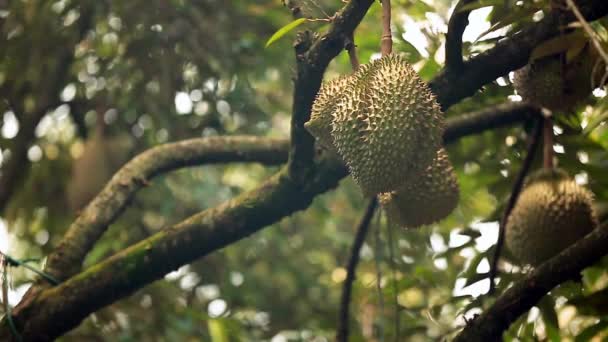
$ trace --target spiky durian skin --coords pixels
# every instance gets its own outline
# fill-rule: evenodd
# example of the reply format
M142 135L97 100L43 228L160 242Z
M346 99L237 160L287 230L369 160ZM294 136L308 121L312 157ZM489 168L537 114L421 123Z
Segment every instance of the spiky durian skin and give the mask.
M415 228L437 222L449 215L458 204L459 196L459 188L457 178L446 152L443 148L437 152L436 157L430 166L416 178L404 179L405 183L396 191L380 194L379 201L386 210L389 221L406 228Z
M549 109L553 111L562 112L571 110L589 96L593 89L592 84L600 82L594 71L594 66L598 59L590 47L586 47L580 54L567 64L562 63L559 55L548 56L535 61L514 72L514 86L520 96L526 101Z
M593 194L585 188L580 186L563 171L555 170L541 170L530 177L508 219L505 234L505 245L521 263L536 266L560 252L587 234L599 224L592 206Z
M331 124L334 112L338 101L342 98L344 90L347 87L350 80L350 76L342 76L322 84L312 106L310 120L304 124L304 127L316 138L320 145L327 149L334 150L333 139L331 133Z
M394 190L399 186L403 179L412 177L430 164L441 144L442 134L445 126L443 114L434 96L428 87L404 59L396 55L388 55L361 67L353 76L336 108L332 122L332 134L335 147L351 170L351 174L367 196Z

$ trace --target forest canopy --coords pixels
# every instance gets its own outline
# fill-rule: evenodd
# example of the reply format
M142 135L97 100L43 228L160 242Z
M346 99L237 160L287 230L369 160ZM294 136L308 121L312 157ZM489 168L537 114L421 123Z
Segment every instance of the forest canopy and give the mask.
M608 337L608 125L608 3L604 0L381 0L142 1L0 0L0 318L1 341L396 341L563 341L600 341Z

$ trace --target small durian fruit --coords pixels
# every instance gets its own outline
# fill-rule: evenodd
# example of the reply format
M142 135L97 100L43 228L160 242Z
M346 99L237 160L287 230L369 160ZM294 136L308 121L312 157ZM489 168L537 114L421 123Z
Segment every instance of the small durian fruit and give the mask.
M335 111L338 100L343 96L344 89L346 88L350 78L349 76L342 76L322 84L313 104L311 111L310 120L303 125L308 130L310 134L316 138L320 145L329 150L335 150L331 134L333 113Z
M445 122L444 117L434 95L409 64L400 56L392 54L362 66L353 75L336 107L332 122L332 133L334 145L341 156L348 166L354 179L366 195L374 195L395 190L401 184L403 179L413 178L416 172L430 164L441 144Z
M426 168L419 176L404 180L405 184L395 191L378 195L379 201L386 210L389 220L404 228L415 228L437 222L449 215L458 204L459 196L459 188L457 178L445 149L441 148L437 153L431 165Z
M598 71L603 71L602 62L598 70L599 58L592 47L587 46L575 57L567 63L563 63L559 55L546 56L535 61L514 72L513 84L518 93L525 101L559 112L566 112L571 110L589 96L595 87L600 82L601 76Z
M592 206L593 194L585 188L579 185L562 170L558 169L544 169L538 171L530 176L508 219L505 234L505 245L521 263L536 266L557 254L583 237L598 225L598 220Z

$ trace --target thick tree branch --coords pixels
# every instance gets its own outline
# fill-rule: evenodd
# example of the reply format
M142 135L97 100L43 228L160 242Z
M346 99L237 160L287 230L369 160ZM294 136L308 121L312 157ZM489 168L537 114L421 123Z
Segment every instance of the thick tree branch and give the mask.
M465 136L475 134L498 127L508 126L529 119L542 115L540 110L536 107L522 102L508 102L500 104L471 113L447 119L447 128L444 134L444 143L450 143L459 138Z
M344 49L352 36L355 29L365 15L374 0L351 0L345 7L334 16L331 27L325 35L311 42L311 36L307 39L301 38L296 45L296 55L297 65L294 90L291 129L291 137L292 141L290 153L289 171L291 176L302 181L306 180L313 164L314 150L314 138L305 130L303 125L309 119L313 101L320 87L324 72L330 61Z
M608 253L608 224L605 223L582 239L559 254L542 264L524 278L516 283L502 294L490 308L467 325L454 341L496 341L501 340L502 333L522 314L531 308L548 292L556 286L563 282L577 277L583 269L594 264L600 258Z
M462 10L462 7L467 4L471 3L476 0L460 0L455 7L448 23L448 31L446 37L445 51L446 61L446 68L448 69L457 71L463 65L462 44L462 36L469 22L468 19L471 10Z
M320 172L305 185L292 181L285 168L255 190L243 194L217 207L203 211L174 226L164 230L122 251L102 262L69 279L58 286L43 291L23 310L18 307L14 312L17 323L22 330L23 337L27 340L46 341L57 337L78 325L88 314L130 294L135 290L157 279L180 266L237 241L294 212L306 208L317 194L336 186L339 179L345 175L346 171L342 166L334 162L326 162L319 168ZM8 339L9 331L3 330L0 334L0 340Z
M457 70L445 69L430 82L430 87L437 96L440 104L445 109L465 98L471 96L484 85L493 81L497 78L523 66L527 63L530 54L535 47L542 42L559 34L559 19L558 14L549 14L544 19L528 28L515 34L511 37L501 41L493 48L463 63L461 68ZM578 5L585 18L590 21L595 20L608 14L608 1L596 0L597 1L588 0L584 1L580 0ZM576 20L572 14L565 16L566 21Z
M47 340L58 336L73 328L89 314L129 294L181 266L252 234L296 211L305 209L315 196L336 186L338 181L347 175L346 169L334 160L324 160L319 163L314 174L305 183L295 182L285 169L257 188L219 206L202 212L137 244L130 247L76 275L58 286L38 292L27 298L14 310L15 318L25 338L36 340ZM511 113L498 111L497 113L479 113L462 118L449 119L444 138L445 142L453 142L466 135L475 134L486 130L509 125L517 121ZM3 325L0 329L0 340L10 340L10 331ZM518 110L517 119L524 120L531 114ZM487 120L482 115L491 116ZM478 125L478 120L484 124Z
M288 141L284 139L277 139L241 136L215 137L193 139L161 145L150 149L137 156L120 169L104 188L84 210L70 227L59 245L49 257L46 269L48 273L61 280L68 278L78 272L86 255L109 226L124 209L137 191L147 184L149 180L156 176L179 168L204 164L239 162L257 162L273 165L284 163L287 159Z

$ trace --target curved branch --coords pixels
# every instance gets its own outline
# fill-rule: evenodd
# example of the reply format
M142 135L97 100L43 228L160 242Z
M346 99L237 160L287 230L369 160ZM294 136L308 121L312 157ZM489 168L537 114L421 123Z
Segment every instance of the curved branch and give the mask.
M252 234L296 211L305 209L317 195L335 187L340 179L346 176L347 171L342 164L334 160L322 160L306 182L302 183L293 180L286 168L252 191L243 194L215 208L209 209L191 217L128 248L76 275L57 286L34 293L23 301L14 311L16 322L23 334L24 338L46 340L56 337L75 327L89 314L129 294L181 266ZM467 117L449 120L445 135L445 141L453 142L464 136L511 124L516 121L510 113L500 112L488 114L491 118L485 120L479 113ZM0 339L10 340L10 332L2 327L0 331ZM517 111L520 122L530 115L525 111ZM475 121L481 121L484 125L477 125ZM465 121L472 126L466 127Z
M608 253L608 224L605 223L582 239L556 256L543 263L524 278L516 283L502 294L490 308L467 325L454 341L496 341L501 339L502 334L519 316L527 311L532 307L548 292L553 288L563 282L577 277L583 269L594 264L600 258Z
M457 70L463 65L462 44L462 36L469 22L468 19L471 10L462 10L463 6L476 0L460 0L455 7L448 23L448 31L446 37L445 49L446 63L446 69Z
M342 294L341 297L336 341L340 342L344 342L348 341L349 331L349 310L352 293L352 286L356 276L356 269L360 259L360 253L370 227L370 223L373 217L377 204L377 199L375 196L369 203L365 212L359 223L353 243L349 260L346 268L347 274L346 278L343 284Z
M257 162L273 165L284 163L287 159L288 141L284 139L276 139L240 136L214 137L193 139L161 145L150 149L135 157L118 171L98 195L89 203L69 229L58 246L49 257L46 272L61 280L66 279L79 271L82 263L86 255L108 227L123 210L136 192L147 184L150 179L158 175L183 167L205 164L237 162Z

